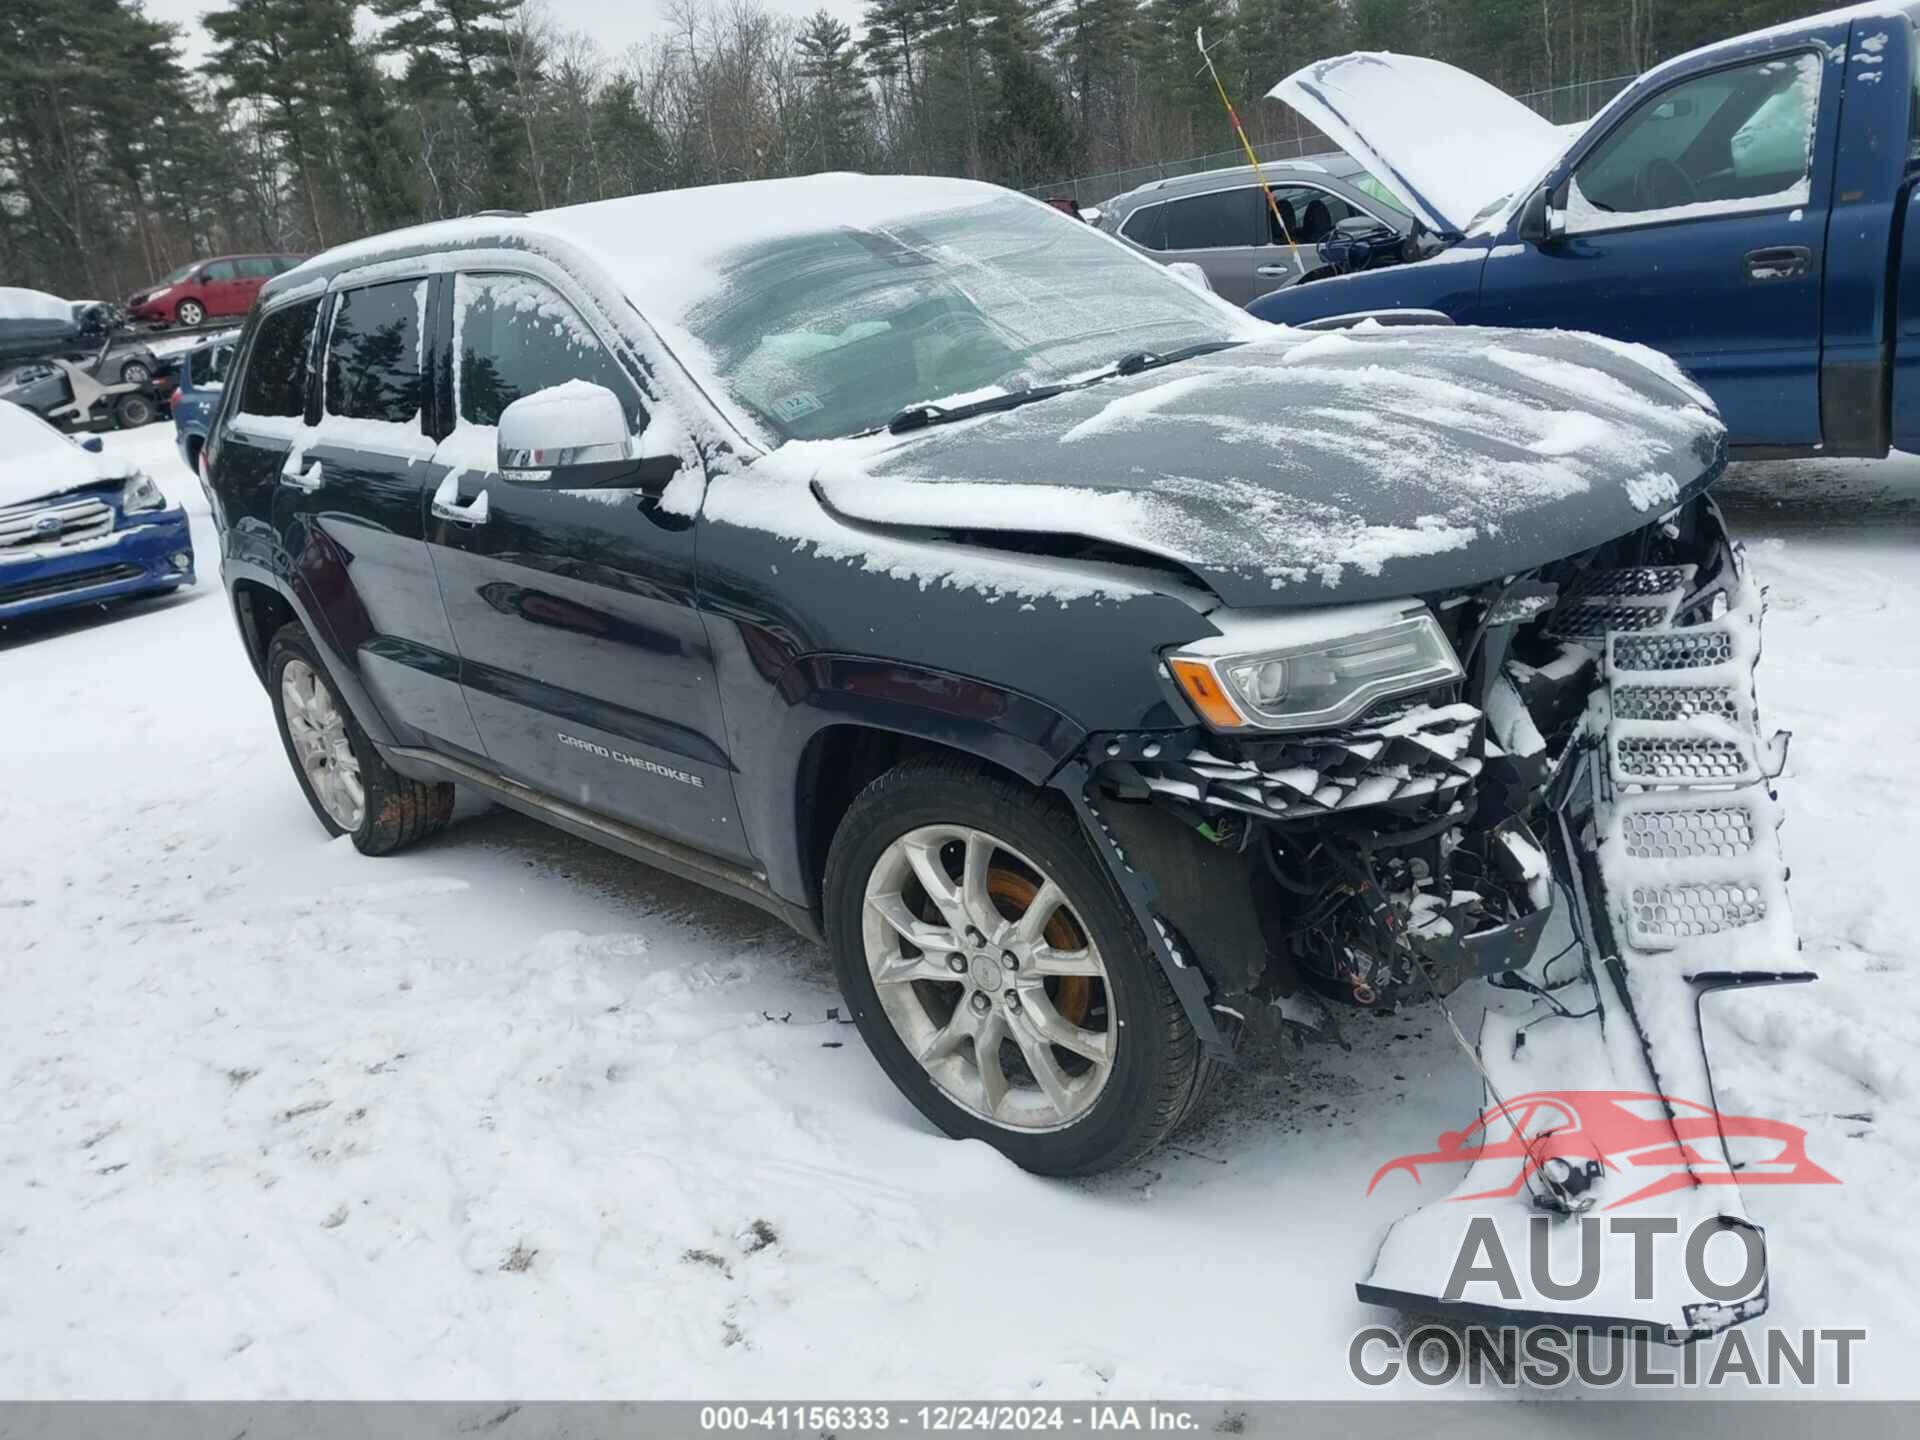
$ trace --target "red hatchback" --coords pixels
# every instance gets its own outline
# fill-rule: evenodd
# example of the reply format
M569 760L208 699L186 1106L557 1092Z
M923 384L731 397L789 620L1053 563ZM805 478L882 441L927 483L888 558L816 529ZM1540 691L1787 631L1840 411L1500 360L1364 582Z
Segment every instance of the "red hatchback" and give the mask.
M251 307L258 292L269 279L299 264L304 257L281 255L244 255L208 258L187 264L153 285L128 297L127 308L134 319L190 326L199 325L211 317L244 315Z

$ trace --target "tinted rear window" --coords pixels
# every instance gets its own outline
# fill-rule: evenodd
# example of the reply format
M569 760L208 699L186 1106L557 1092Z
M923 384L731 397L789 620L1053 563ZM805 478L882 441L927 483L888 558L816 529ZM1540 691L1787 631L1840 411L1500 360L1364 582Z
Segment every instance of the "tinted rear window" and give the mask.
M1165 208L1167 213L1164 249L1171 250L1221 248L1253 245L1265 239L1258 223L1259 198L1255 188L1247 187L1170 201Z
M426 281L402 281L342 292L337 299L327 357L325 392L327 412L336 416L410 424L416 421L422 408L424 392L421 357L421 322L427 290Z
M321 303L316 299L284 306L262 318L246 367L239 409L252 415L296 417L303 414L310 340Z

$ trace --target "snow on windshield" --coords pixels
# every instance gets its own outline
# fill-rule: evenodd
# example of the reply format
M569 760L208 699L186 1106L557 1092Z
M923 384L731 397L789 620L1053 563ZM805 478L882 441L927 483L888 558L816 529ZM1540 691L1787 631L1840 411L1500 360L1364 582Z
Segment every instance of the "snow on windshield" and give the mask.
M826 438L881 426L902 410L957 395L988 397L1070 380L1138 351L1162 351L1247 335L1246 321L1086 227L1021 198L1004 194L868 226L838 225L743 244L720 259L714 291L686 311L682 323L701 346L708 369L736 400L784 438Z

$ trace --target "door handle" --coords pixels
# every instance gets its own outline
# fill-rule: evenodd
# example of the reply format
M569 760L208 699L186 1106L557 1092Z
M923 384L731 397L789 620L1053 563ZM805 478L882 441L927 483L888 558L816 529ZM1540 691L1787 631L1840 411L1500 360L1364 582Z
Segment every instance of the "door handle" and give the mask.
M1757 281L1783 280L1804 277L1811 271L1811 250L1806 246L1782 246L1757 249L1746 254L1745 267L1748 278Z
M281 471L281 482L311 494L323 484L323 471L322 462L316 461L305 472L301 474L299 457L291 455Z
M1284 277L1295 273L1294 268L1286 265L1262 265L1257 267L1255 272L1257 276L1272 278Z
M453 471L443 479L432 498L430 507L433 517L469 526L487 523L489 516L488 492L483 488L472 501L462 504L459 499L457 480L458 471Z

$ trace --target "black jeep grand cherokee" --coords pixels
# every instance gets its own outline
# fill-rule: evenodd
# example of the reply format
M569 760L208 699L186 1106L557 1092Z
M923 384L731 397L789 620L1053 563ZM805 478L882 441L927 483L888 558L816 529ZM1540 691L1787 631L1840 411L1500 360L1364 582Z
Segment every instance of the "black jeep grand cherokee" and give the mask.
M830 946L846 999L880 1065L935 1123L1045 1173L1085 1173L1137 1157L1176 1126L1243 1030L1325 1029L1333 1004L1370 1012L1486 977L1548 988L1527 966L1555 906L1573 911L1590 983L1630 1009L1653 1051L1693 1024L1686 981L1768 971L1786 928L1751 696L1755 600L1704 490L1724 463L1723 430L1706 398L1653 352L1568 334L1401 328L1317 334L1268 328L1048 207L982 184L822 176L431 224L330 251L266 287L207 453L227 586L295 770L322 825L378 855L444 825L457 784L767 909ZM1687 814L1741 812L1746 848L1687 846Z

